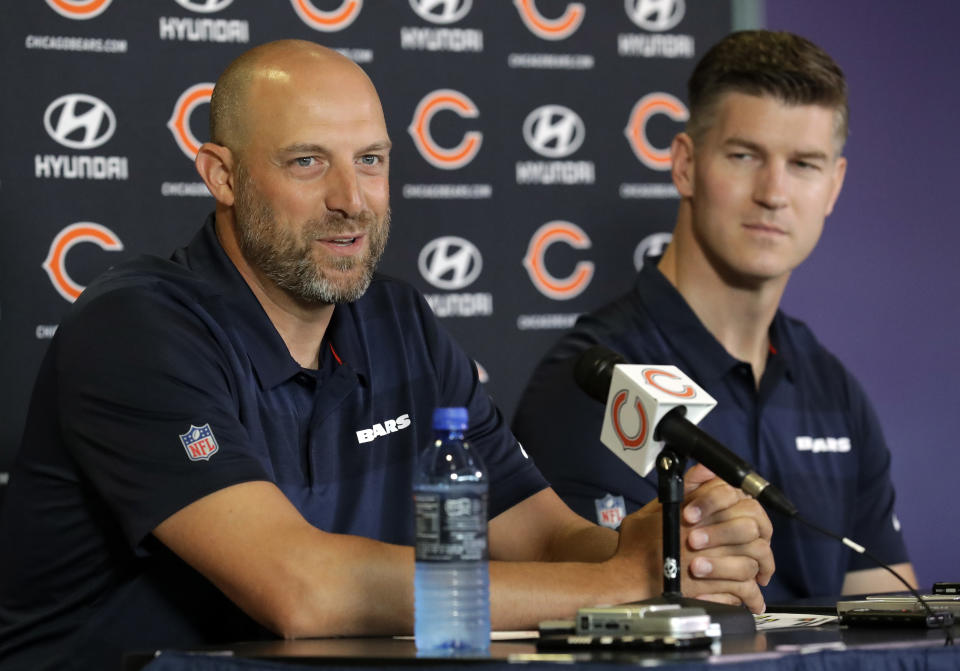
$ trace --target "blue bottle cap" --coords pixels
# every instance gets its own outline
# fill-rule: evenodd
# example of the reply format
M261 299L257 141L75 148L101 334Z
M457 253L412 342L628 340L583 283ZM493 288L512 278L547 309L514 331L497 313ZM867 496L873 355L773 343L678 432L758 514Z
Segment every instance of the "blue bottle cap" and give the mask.
M439 430L463 430L467 428L468 424L468 410L464 407L441 407L435 409L433 415L433 428Z

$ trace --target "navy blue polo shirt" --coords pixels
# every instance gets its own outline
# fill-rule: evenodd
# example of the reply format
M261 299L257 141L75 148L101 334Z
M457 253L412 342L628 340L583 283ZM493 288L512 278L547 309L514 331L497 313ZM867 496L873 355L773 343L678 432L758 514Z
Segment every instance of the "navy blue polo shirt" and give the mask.
M656 471L642 479L599 441L604 407L577 387L572 373L577 354L597 343L607 346L634 363L676 365L718 401L700 426L756 467L757 472L782 489L804 516L822 527L853 539L890 564L909 561L894 513L894 492L890 477L890 455L874 412L860 386L835 357L823 348L804 324L777 311L770 332L772 349L758 390L750 366L732 357L706 329L682 297L656 267L656 260L649 260L639 273L634 290L583 318L546 355L538 365L520 401L512 429L558 494L579 514L601 523L620 517L611 513L624 503L628 514L657 496ZM767 603L840 593L845 572L876 567L868 559L781 516L772 514L776 573L764 592Z
M435 406L467 406L471 420L466 436L483 456L491 480L489 506L491 518L545 487L547 483L523 453L478 380L474 364L442 328L421 296L406 284L377 275L361 300L336 307L322 347L319 370L303 370L291 357L280 336L218 242L211 217L194 240L167 260L143 257L108 271L85 291L61 325L41 366L23 440L0 518L0 655L15 668L118 668L121 651L236 641L269 635L150 534L159 523L189 503L229 485L254 480L274 481L308 521L320 529L401 544L413 544L412 476L417 452L432 439L431 415Z

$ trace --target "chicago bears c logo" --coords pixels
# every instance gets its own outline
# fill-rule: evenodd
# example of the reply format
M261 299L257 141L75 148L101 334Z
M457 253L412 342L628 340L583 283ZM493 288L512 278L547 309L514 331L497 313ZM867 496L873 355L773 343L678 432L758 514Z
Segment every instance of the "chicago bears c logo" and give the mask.
M662 376L674 380L682 380L682 378L670 372L659 369L649 368L643 370L642 374L648 384L668 394L681 398L693 398L696 394L695 389L685 383L679 391L663 386L653 378Z
M479 116L479 111L473 101L461 92L449 89L438 89L428 94L419 102L408 130L420 154L434 167L449 170L462 168L474 159L480 148L482 141L482 133L478 131L469 131L465 133L461 142L453 148L445 148L438 145L431 135L430 124L433 116L442 111L452 111L464 118L475 118Z
M70 19L79 20L85 20L93 18L104 12L113 0L46 0L47 4L60 15Z
M585 15L585 5L578 2L569 3L561 16L555 19L547 19L540 13L535 4L534 0L513 0L524 24L535 35L543 39L555 41L565 39L574 33L580 27Z
M209 103L214 87L214 83L200 83L190 87L181 94L175 105L171 116L166 125L172 133L177 144L186 156L192 160L196 158L201 143L195 136L190 127L190 118L194 110L201 105Z
M664 171L669 170L671 166L669 146L665 149L654 147L650 142L646 133L646 127L651 117L657 114L664 114L674 121L685 122L689 117L689 113L685 105L677 98L667 93L659 92L649 94L640 99L634 106L631 112L627 126L624 132L630 145L638 159L645 165L653 170Z
M629 391L621 390L615 396L611 408L611 422L618 439L625 449L639 449L647 439L648 423L644 408L638 397L635 406L639 421L638 429L633 435L629 435L621 425L620 413L629 396Z
M77 222L66 227L54 238L47 256L42 265L58 293L69 302L74 302L85 288L68 276L66 269L66 255L74 246L83 242L88 242L96 244L103 249L111 251L123 251L123 244L114 233L102 225L90 222Z
M291 0L294 9L301 20L315 30L326 32L335 32L345 29L355 21L363 6L363 0L343 0L337 9L330 11L324 11L316 8L310 0Z
M594 264L588 260L577 263L572 273L565 278L557 278L547 270L544 260L547 249L554 243L563 242L577 249L588 249L592 246L590 239L582 229L573 223L558 220L549 222L540 227L531 238L523 263L535 287L543 294L555 300L567 300L576 297L586 289L594 274Z

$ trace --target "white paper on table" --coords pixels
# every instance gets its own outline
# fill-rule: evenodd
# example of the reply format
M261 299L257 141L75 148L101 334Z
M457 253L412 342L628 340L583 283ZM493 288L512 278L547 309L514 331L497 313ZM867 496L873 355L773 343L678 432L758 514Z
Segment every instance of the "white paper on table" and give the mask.
M754 616L757 631L761 631L777 629L814 627L836 622L838 617L833 615L807 614L801 613L767 613Z

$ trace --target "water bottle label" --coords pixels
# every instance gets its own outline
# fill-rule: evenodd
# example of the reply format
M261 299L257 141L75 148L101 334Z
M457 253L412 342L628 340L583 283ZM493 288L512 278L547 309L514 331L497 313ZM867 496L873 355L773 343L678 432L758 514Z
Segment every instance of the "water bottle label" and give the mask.
M446 562L457 561L475 561L487 559L487 495L468 495L431 492L416 492L414 496L416 513L416 561Z

